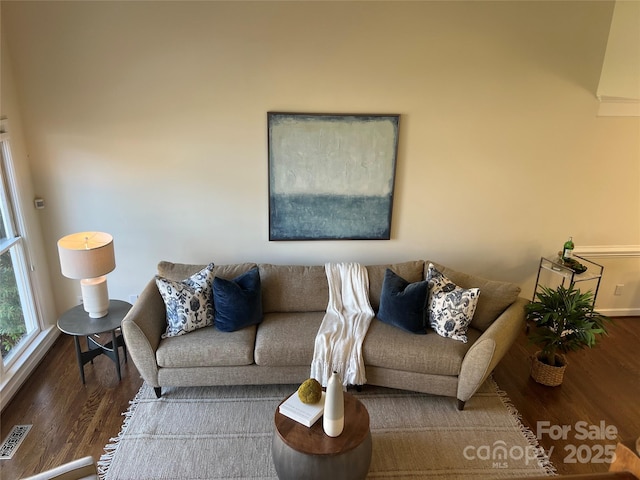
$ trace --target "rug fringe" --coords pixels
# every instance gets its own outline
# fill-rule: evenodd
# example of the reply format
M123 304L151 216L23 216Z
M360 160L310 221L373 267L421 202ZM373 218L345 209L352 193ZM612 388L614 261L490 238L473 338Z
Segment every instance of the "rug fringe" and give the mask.
M126 412L120 414L125 417L117 437L110 438L110 443L104 447L105 453L100 458L96 464L97 464L98 475L101 480L105 480L112 461L115 455L121 440L129 425L131 419L146 389L150 388L144 382L143 384L133 399L129 403L129 407Z
M488 380L492 383L498 396L501 400L503 404L507 409L509 413L515 420L519 429L531 446L535 449L538 465L545 470L545 473L549 476L553 476L557 475L557 469L552 463L549 456L542 446L539 443L535 433L522 422L522 417L521 415L513 404L507 393L500 388L493 377L491 375Z

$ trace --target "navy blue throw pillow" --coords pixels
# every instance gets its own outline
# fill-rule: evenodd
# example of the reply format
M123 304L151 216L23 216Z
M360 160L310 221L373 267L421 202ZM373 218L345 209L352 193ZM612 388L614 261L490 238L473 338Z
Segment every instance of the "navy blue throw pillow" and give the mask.
M383 322L397 327L409 332L419 334L427 334L426 308L428 293L428 281L410 283L387 268L383 281L380 302L380 307L377 316Z
M214 277L213 284L214 324L217 329L224 332L232 332L262 322L261 283L258 268L254 268L232 280Z

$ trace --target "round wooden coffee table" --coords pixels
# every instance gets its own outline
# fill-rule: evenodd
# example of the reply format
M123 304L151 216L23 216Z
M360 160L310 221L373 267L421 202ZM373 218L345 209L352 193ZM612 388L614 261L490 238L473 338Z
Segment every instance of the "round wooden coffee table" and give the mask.
M369 415L363 404L350 394L344 392L345 418L344 429L340 436L332 438L323 433L322 418L309 428L279 413L279 406L275 413L275 430L272 443L272 456L279 479L284 480L316 479L347 480L365 479L368 472L371 459L372 444L369 426Z

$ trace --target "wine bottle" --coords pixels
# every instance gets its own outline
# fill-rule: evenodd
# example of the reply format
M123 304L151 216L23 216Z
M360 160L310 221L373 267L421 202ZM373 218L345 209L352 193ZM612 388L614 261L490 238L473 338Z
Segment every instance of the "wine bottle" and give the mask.
M571 236L564 244L562 254L562 259L564 260L571 259L573 256L574 244Z

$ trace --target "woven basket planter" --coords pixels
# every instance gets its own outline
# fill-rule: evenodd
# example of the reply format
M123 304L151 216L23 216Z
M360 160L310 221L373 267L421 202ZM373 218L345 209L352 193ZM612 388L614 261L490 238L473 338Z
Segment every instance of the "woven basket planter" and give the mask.
M548 386L557 386L562 383L565 369L567 365L566 358L562 355L556 354L556 361L561 366L551 366L544 363L539 360L540 351L535 353L532 357L531 377L538 383Z

